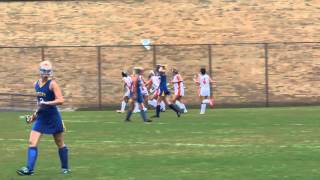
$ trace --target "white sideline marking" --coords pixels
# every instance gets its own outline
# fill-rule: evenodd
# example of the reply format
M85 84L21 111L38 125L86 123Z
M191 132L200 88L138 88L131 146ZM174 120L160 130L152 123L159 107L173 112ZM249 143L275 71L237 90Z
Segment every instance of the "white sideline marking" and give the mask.
M81 120L63 120L64 122L77 123L101 123L116 124L120 122L116 122L102 121L95 121Z
M304 124L293 124L291 125L300 126L304 126Z
M193 134L204 134L204 132L190 132Z
M84 120L63 120L64 122L73 123L101 123L110 124L114 124L125 123L122 121L113 121L115 122L111 121L112 122L108 121L100 121L92 120L94 121ZM158 125L165 125L169 123L158 122L160 123L155 123Z
M224 148L245 147L263 147L263 145L243 144L211 144L191 143L183 143L155 142L149 142L139 141L135 142L127 141L105 141L85 140L75 140L72 142L82 144L100 144L102 143L117 144L142 145L148 145L157 146L162 145L173 146L182 147L180 146L189 147L197 147L202 148L200 147L220 148ZM276 146L274 147L285 148L291 148L289 147L298 148L303 148L320 149L320 144L307 145L305 144L292 144L290 145L282 145ZM0 141L10 141L27 142L27 139L6 139L0 138ZM49 142L55 142L52 140L46 140L44 139L40 141Z

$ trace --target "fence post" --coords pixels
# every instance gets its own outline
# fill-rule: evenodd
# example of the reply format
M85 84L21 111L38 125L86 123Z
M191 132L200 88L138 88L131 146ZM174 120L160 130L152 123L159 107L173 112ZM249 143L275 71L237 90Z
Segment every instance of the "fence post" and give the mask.
M209 67L209 75L211 79L212 77L212 48L210 44L208 46L208 57L209 63L208 61ZM210 95L212 98L213 94L212 83L210 83Z
M268 107L269 107L269 79L268 75L269 77L268 66L268 43L265 43L264 45L264 49L265 65L265 100L266 98L265 106Z
M41 47L41 61L44 61L45 59L45 54L44 47Z
M151 46L153 47L153 69L155 69L157 63L156 58L156 45Z
M10 104L12 110L14 108L14 104L13 95L10 95L10 99L11 103Z
M97 46L97 62L98 78L98 106L100 110L102 105L101 98L102 98L101 95L101 47L99 46Z

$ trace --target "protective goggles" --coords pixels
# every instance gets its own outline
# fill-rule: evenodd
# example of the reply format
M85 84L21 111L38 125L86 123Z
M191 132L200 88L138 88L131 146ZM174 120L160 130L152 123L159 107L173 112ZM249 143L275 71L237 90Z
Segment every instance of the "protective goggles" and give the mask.
M49 69L40 68L39 71L41 75L52 75L52 71L53 70Z

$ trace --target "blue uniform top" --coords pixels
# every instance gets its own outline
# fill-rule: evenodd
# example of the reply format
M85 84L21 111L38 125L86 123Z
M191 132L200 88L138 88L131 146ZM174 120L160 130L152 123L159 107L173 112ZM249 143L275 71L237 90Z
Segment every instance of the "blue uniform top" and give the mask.
M57 106L53 105L41 105L41 106L38 111L37 117L33 125L32 130L42 133L47 134L54 134L59 133L64 131L64 129L62 121L61 116L57 108ZM38 80L35 86L37 97L38 102L45 101L51 101L55 100L55 95L53 91L49 89L52 80L48 80L42 87L40 87L40 83Z
M140 95L142 95L143 82L140 75L139 77L138 75L137 82L137 87L136 91L137 89L137 94Z
M170 93L167 86L167 78L166 74L164 74L160 73L160 86L159 84L160 91L160 95L162 96L167 95L171 94Z
M51 80L49 80L41 87L40 88L40 83L38 80L35 87L37 98L38 103L42 101L51 101L55 100L55 96L54 92L50 90L50 88ZM49 111L58 108L54 105L42 105L40 111Z
M167 79L165 74L160 74L160 88L162 89L166 89L167 87Z
M141 76L138 76L137 80L136 84L137 82L136 86L137 90L136 88L137 96L137 102L140 103L144 102L143 94L142 91L143 93L142 87L143 89L143 79L142 81Z

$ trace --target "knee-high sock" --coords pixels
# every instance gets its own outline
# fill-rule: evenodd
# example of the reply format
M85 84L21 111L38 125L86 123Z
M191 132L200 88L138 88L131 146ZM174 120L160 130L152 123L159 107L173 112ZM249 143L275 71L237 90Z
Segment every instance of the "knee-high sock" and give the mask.
M182 109L180 101L176 100L175 104L181 109Z
M28 150L28 155L27 168L31 171L35 170L34 169L34 165L35 166L38 154L38 150L37 147L29 147Z
M140 111L139 106L139 105L136 101L135 103L134 112L139 112Z
M140 114L144 122L148 121L147 120L147 117L145 111L144 110L140 110Z
M126 117L125 121L126 119L126 121L130 121L130 117L131 117L133 111L132 110L128 110Z
M200 113L205 113L206 108L206 104L204 102L203 104L202 102L201 107Z
M126 102L124 101L122 101L121 106L121 111L124 111L125 110Z
M161 110L160 105L157 105L156 110L156 117L160 117L160 112Z
M185 110L186 110L186 108L184 104L177 100L176 103L176 104L180 109Z
M161 110L165 111L166 109L166 108L165 104L162 100L160 104Z
M62 147L64 148L59 148L59 151L58 149L61 164L61 168L64 169L69 169L68 160L68 150L67 146Z
M169 107L174 111L177 113L180 112L180 111L177 105L175 104L170 104Z
M184 112L188 112L187 111L185 104L181 103L180 104L180 108L184 110Z

